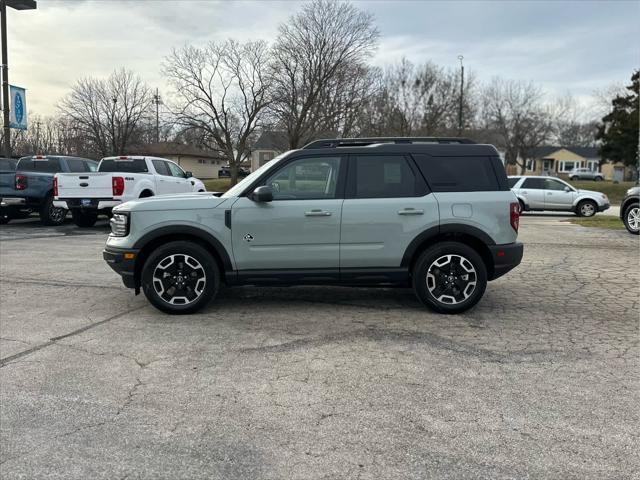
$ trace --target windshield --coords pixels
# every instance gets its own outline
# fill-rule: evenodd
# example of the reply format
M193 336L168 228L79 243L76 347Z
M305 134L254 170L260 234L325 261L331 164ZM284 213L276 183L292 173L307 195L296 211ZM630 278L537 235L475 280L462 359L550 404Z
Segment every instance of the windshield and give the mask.
M220 197L226 198L239 196L245 188L255 181L255 180L265 172L270 169L277 164L279 160L283 158L294 150L290 150L277 156L270 161L269 161L250 174L222 195Z

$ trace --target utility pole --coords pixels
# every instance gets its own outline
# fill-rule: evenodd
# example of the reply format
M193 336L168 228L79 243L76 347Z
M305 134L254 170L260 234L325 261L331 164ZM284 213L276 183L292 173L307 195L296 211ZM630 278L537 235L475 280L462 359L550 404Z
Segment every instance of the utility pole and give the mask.
M461 70L461 81L460 88L459 103L458 126L458 135L461 135L463 130L463 99L464 79L464 75L463 56L459 54L458 58L460 62Z
M153 98L154 102L156 106L156 143L159 143L160 139L159 126L159 106L161 102L161 101L158 88L157 87L156 92L156 93Z
M36 9L37 5L35 0L0 0L0 13L1 17L0 22L2 50L2 82L4 137L4 153L6 158L11 158L11 145L9 121L10 119L8 65L7 27L6 19L8 6L17 10L23 10Z

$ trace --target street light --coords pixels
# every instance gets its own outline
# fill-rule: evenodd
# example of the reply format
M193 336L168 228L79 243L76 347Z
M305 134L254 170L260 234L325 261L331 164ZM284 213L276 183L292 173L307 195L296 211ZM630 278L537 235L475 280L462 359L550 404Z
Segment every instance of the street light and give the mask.
M9 123L9 92L8 69L7 25L6 25L7 7L13 8L17 10L29 10L37 8L36 0L0 0L1 29L2 45L2 85L3 107L4 135L5 146L4 144L5 156L9 159L11 156L10 130Z

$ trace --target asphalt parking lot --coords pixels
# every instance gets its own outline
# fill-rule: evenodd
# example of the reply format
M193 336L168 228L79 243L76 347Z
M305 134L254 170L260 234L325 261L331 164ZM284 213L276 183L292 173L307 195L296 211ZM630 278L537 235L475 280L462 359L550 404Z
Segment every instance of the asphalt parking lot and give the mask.
M0 227L0 400L1 478L155 479L452 478L633 478L640 469L639 356L640 242L627 232L586 228L562 222L563 216L523 216L520 239L526 244L523 265L490 285L480 305L463 316L442 316L425 311L408 290L300 287L227 289L201 314L183 317L165 316L125 288L100 257L107 232L106 224L82 231L69 224L56 228L41 228L36 221L21 221Z

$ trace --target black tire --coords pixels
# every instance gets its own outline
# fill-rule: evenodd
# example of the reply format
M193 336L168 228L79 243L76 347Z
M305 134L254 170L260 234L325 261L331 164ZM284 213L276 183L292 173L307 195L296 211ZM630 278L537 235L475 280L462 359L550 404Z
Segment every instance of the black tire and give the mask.
M11 219L11 217L9 214L9 212L3 209L3 210L0 211L0 225L3 225L9 223Z
M61 225L65 221L66 217L68 211L66 209L54 207L53 204L53 196L48 196L45 200L39 211L39 215L42 225L53 226Z
M627 230L631 233L636 235L640 234L640 216L640 204L636 202L629 205L625 210L623 217L623 222ZM635 227L634 229L632 217L635 217Z
M518 202L519 200L520 209L520 213L526 211L526 206L523 200L519 199Z
M455 314L463 312L475 306L483 296L487 283L487 272L486 267L480 255L472 248L462 243L451 241L447 241L432 246L423 252L415 263L412 273L414 291L421 302L436 312L448 314ZM436 265L436 262L449 255L454 255L448 264ZM448 303L451 301L442 301L445 296L453 299L457 303ZM460 272L468 272L461 276ZM451 268L452 263L454 267L453 272ZM475 279L475 286L471 285ZM441 261L446 263L446 258ZM472 286L469 292L466 291Z
M577 176L574 176L570 177L571 182L572 181L574 181L578 180L578 177Z
M144 263L141 281L142 290L147 298L157 309L170 314L187 314L195 312L206 306L217 294L220 283L220 274L218 266L212 255L204 248L196 243L188 241L174 241L160 247L153 251ZM198 293L198 285L204 278L204 285ZM180 299L186 299L188 303L173 303Z
M591 217L595 215L597 211L597 205L595 201L591 200L583 200L577 205L576 210L576 215L583 217Z
M77 211L72 211L72 215L73 221L78 227L85 228L93 227L97 220L97 213L93 212L86 212L75 210Z
M598 182L599 181L603 181L603 178L600 176L596 176L594 179L594 181Z
M139 197L140 198L147 198L152 197L155 195L149 190L146 190L142 191Z

